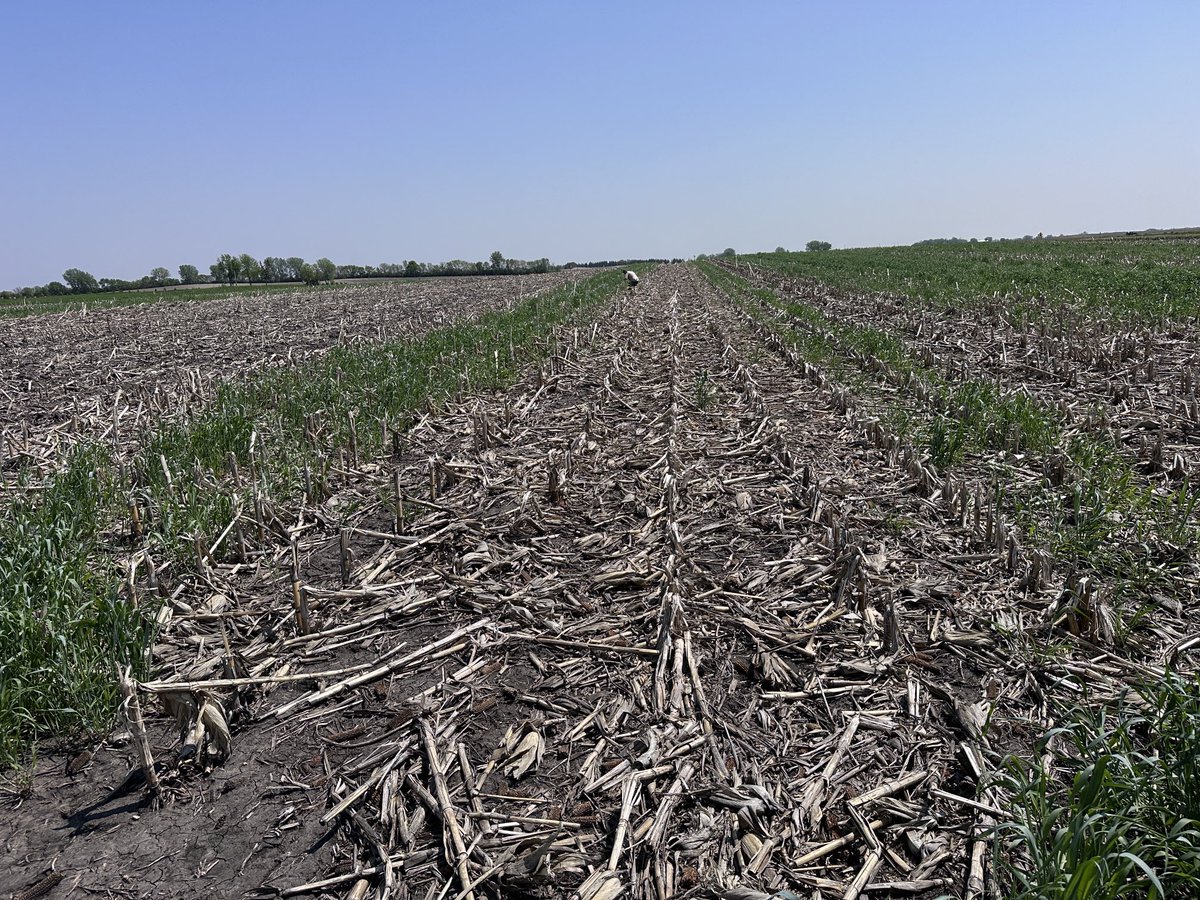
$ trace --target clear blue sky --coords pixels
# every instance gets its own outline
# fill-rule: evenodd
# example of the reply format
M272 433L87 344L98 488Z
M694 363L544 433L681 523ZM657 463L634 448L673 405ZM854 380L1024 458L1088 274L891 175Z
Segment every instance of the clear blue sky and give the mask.
M1200 2L1063 2L497 3L293 2L19 3L4 3L0 57L0 288L47 282L74 265L100 276L138 277L155 266L208 265L222 252L331 258L338 262L481 259L497 248L507 256L559 261L801 246L811 238L846 246L906 243L931 236L994 236L1200 225Z

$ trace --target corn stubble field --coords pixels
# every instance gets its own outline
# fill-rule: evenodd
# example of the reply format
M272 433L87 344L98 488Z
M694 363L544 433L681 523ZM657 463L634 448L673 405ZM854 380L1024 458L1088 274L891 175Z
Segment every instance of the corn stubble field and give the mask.
M1194 472L1200 428L1194 248L1113 251L1170 264L1167 304L1086 290L1049 262L1034 290L908 278L904 296L880 292L876 257L847 253L775 254L657 267L629 292L616 271L366 287L18 320L0 325L20 348L5 374L4 654L0 717L11 782L0 829L0 888L18 896L503 897L1041 897L1194 896L1200 871L1200 698L1192 674L1197 586ZM910 248L909 271L940 265Z

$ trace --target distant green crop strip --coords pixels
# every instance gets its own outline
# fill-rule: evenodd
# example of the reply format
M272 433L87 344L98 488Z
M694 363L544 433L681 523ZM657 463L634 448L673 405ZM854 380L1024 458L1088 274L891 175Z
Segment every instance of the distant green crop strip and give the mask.
M944 243L797 253L752 254L738 259L791 276L811 278L841 289L898 294L944 306L968 306L995 296L1008 298L1011 305L1027 311L1034 320L1054 305L1063 304L1084 310L1093 310L1129 321L1157 321L1200 315L1200 242L1187 240L1141 241L1063 241L1050 239Z
M359 454L367 456L380 450L382 420L401 430L426 399L443 399L462 385L477 390L507 386L545 352L544 341L555 327L571 322L616 293L624 282L620 272L605 272L530 298L513 308L403 342L339 348L301 367L276 369L221 387L214 401L184 423L144 437L140 453L125 468L134 484L121 484L119 470L106 447L80 448L39 491L0 510L0 766L27 758L38 738L106 728L115 710L114 664L126 662L145 675L156 608L135 608L118 590L115 535L128 523L128 500L133 495L146 512L144 545L159 561L189 559L190 536L210 543L232 518L235 502L247 509L255 490L280 505L299 498L306 464L319 480L350 439L353 417ZM258 434L254 485L235 486L228 468L229 456L246 465L253 432ZM318 412L323 429L316 443L304 434L305 417Z

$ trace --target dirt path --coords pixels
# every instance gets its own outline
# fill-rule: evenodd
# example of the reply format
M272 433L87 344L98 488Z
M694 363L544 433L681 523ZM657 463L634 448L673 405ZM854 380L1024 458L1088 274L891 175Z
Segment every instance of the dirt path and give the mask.
M684 897L728 889L881 896L961 894L983 854L988 801L978 777L1035 717L1027 673L1010 670L991 629L1036 599L972 527L920 492L895 454L875 447L833 398L746 328L739 315L688 266L663 266L589 325L559 333L556 354L519 389L432 411L410 431L398 457L358 467L333 499L289 525L315 634L295 633L287 548L210 574L207 583L174 598L157 653L163 679L144 688L180 707L188 724L209 698L233 732L227 760L218 741L180 763L176 731L158 718L153 735L168 803L153 811L138 790L108 798L134 761L127 741L98 751L81 774L63 775L64 760L44 759L31 789L0 824L0 891L27 888L53 867L64 877L50 897L338 896L445 897ZM405 504L399 530L394 519L396 477Z

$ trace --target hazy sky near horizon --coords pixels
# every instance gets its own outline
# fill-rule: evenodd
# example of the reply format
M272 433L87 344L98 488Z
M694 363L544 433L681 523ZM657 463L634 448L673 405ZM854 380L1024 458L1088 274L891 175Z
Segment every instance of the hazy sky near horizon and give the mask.
M46 283L74 265L101 277L137 278L156 266L209 265L222 251L362 263L484 258L497 248L507 256L565 261L798 247L815 238L840 247L906 243L935 236L977 237L1200 225L1200 4L1193 2L916 2L601 3L133 2L48 2L4 4L0 42L0 288Z

